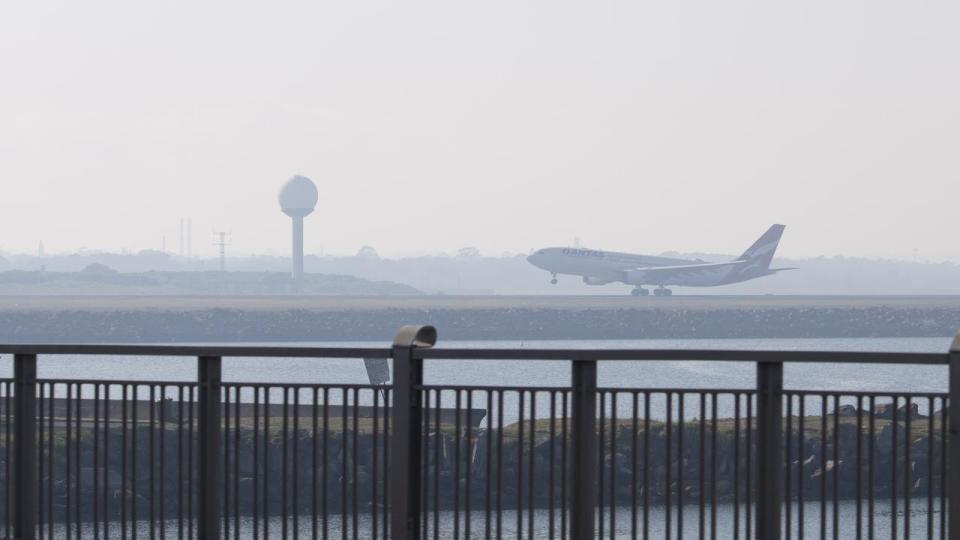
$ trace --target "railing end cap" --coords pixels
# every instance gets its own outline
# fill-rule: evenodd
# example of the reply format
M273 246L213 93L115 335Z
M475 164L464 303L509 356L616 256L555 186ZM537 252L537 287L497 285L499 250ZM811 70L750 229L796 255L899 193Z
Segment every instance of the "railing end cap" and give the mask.
M407 347L430 348L437 342L437 332L434 326L426 325L405 325L398 330L393 342L393 346L398 347Z
M958 331L954 338L954 339L950 348L950 353L960 353L960 331Z

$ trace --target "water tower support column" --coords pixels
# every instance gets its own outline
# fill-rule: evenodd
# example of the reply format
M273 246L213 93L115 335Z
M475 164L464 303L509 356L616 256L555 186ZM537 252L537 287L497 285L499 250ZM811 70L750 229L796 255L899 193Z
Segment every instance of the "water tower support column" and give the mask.
M296 282L302 278L304 265L303 260L303 217L298 217L292 218L293 232L292 256L293 264L293 277Z

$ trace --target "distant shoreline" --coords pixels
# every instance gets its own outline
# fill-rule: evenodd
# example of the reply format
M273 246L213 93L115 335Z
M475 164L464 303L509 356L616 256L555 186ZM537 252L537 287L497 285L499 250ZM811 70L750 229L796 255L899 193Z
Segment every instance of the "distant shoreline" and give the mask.
M960 296L681 296L665 299L601 296L541 296L279 297L155 296L0 296L0 342L117 342L350 341L388 341L402 324L436 324L443 339L467 340L773 338L880 337L948 337L960 330Z

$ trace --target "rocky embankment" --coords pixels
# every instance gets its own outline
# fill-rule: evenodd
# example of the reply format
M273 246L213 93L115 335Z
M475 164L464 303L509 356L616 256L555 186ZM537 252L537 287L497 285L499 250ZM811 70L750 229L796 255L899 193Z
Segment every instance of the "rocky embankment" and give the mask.
M301 419L299 432L272 423L269 436L249 425L227 432L227 477L232 508L235 486L241 515L263 510L265 490L270 514L280 514L283 499L291 512L295 484L300 513L310 512L314 482L329 513L351 510L355 499L358 511L369 512L383 502L384 444L382 422L376 436L367 422L356 432L335 427L315 434L307 419ZM802 441L797 434L797 418L792 418L789 467L794 498L800 483L806 500L835 496L844 499L856 496L858 475L865 495L871 473L874 497L889 497L892 491L925 497L929 485L938 497L943 482L940 412L931 419L912 409L909 437L906 430L906 409L899 410L896 428L889 407L877 411L872 435L865 414L858 443L856 410L840 409L835 428L833 414L828 414L824 433L821 417L806 417ZM607 424L603 440L604 468L604 497L609 505L612 474L617 505L631 505L636 474L637 496L657 506L682 491L685 501L694 502L702 492L709 501L713 480L718 501L745 500L747 460L746 423L735 426L732 419L720 419L715 436L708 421L703 431L698 421L668 430L662 422L652 422L648 431L634 431L631 420L619 423L612 432ZM457 436L454 426L442 425L439 433L431 429L425 441L428 500L446 510L461 504L483 509L489 492L493 505L507 509L530 505L542 507L561 503L560 465L564 459L559 420L554 438L546 421L537 422L531 447L530 423L524 425L522 444L517 423L500 431L477 430ZM98 450L101 467L93 469L94 444L91 429L84 427L77 468L75 445L71 453L71 478L80 477L80 514L92 517L95 475L102 496L106 484L109 514L119 518L122 501L136 501L138 516L149 516L149 490L163 495L165 511L175 515L196 474L179 465L191 448L174 425L168 424L161 439L159 427L152 434L145 425L124 434L115 426L109 434L106 483L102 466L104 439L101 430ZM69 500L76 504L76 491L67 485L65 439L61 432L54 440L53 479L49 476L47 444L41 462L41 500L46 500L51 485L54 520L62 520ZM133 455L128 451L125 460L119 450L136 439L136 490L132 483ZM327 464L326 471L313 469L315 448L318 462ZM700 454L701 436L705 452Z
M359 298L331 297L287 298L216 297L180 297L62 298L0 297L0 342L114 342L351 341L389 341L402 324L432 324L438 327L442 340L476 340L704 338L952 337L960 327L960 297L686 297L658 298L584 297L441 297Z

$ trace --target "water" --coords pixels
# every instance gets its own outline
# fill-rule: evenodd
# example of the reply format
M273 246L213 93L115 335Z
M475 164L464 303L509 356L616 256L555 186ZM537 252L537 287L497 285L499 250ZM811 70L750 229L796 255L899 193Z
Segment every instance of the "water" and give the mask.
M926 498L911 499L909 534L904 535L904 508L901 500L894 515L887 501L877 501L872 524L874 533L879 537L890 537L894 522L891 517L896 516L896 532L908 538L925 538L929 528L938 539L941 528L940 499L933 499L932 512L928 511ZM819 501L804 503L804 537L819 536L822 526L829 538L836 526L838 538L857 538L856 523L857 505L855 501L838 501L837 506L837 519L834 523L832 502L826 505L826 513L822 515ZM318 536L323 537L324 529L330 538L365 538L382 537L382 515L375 531L371 514L358 514L355 521L349 514L344 522L339 515L331 515L326 521L318 520ZM560 537L561 518L559 508L553 511L554 526L551 534L549 509L539 509L520 515L523 537L547 540ZM739 533L742 537L747 526L745 505L739 505L735 516L733 504L718 504L716 511L717 538L733 538L733 521L738 520ZM443 539L466 538L466 513L459 513L459 536L454 535L454 512L444 511L438 515L439 529L437 537ZM630 507L618 507L614 515L615 539L633 538L633 514ZM665 507L656 506L649 509L649 521L646 528L651 538L665 538L668 517ZM685 505L683 509L683 537L697 538L699 534L699 506ZM292 516L287 518L288 535L298 538L311 538L313 531L312 515L300 515L295 529ZM499 530L503 538L517 538L518 520L517 511L503 510ZM484 538L486 531L486 513L473 510L470 514L470 538ZM181 538L179 526L183 526L185 535L187 525L174 520L164 522L164 535L159 535L159 525L155 525L154 534L161 538ZM242 516L239 520L239 533L242 538L253 538L253 519ZM268 519L267 528L270 537L281 538L283 529L280 516ZM790 507L792 536L798 537L798 504L793 503ZM712 530L711 505L704 505L704 531L707 538ZM861 508L861 535L865 537L869 528L867 506L864 501ZM150 537L150 522L139 521L136 528L139 536ZM636 522L637 537L643 537L644 528L642 509L637 509ZM677 536L677 508L673 507L670 517L672 538ZM610 514L608 509L603 515L604 538L610 538ZM110 538L122 538L119 523L110 523ZM68 537L65 525L54 525L54 537L64 538ZM93 524L81 524L82 537L93 537ZM496 514L491 514L491 536L496 538L497 526ZM431 522L427 527L427 537L434 538ZM264 527L261 519L257 529L262 533ZM234 523L231 518L230 527L232 536ZM526 534L532 528L533 536ZM346 531L341 527L346 522Z

